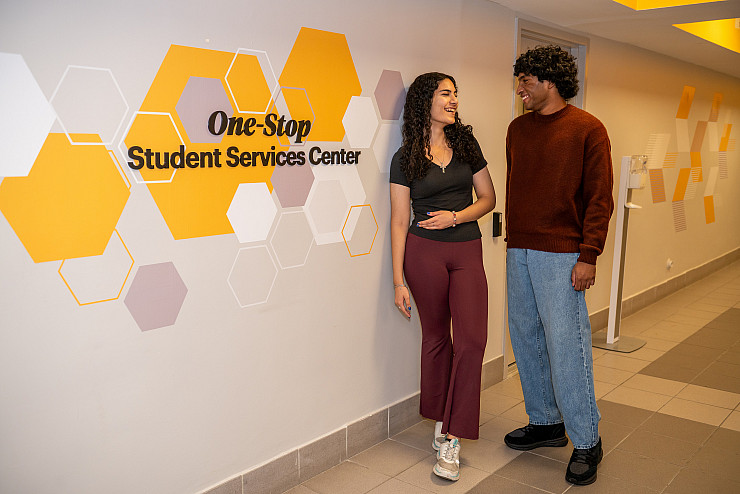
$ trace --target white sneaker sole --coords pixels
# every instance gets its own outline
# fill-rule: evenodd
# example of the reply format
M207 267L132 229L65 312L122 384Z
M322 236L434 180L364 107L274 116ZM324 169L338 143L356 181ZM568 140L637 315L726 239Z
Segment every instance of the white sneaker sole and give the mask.
M457 481L460 476L459 470L457 473L454 473L442 468L441 469L437 463L433 469L433 473L439 477L452 481Z

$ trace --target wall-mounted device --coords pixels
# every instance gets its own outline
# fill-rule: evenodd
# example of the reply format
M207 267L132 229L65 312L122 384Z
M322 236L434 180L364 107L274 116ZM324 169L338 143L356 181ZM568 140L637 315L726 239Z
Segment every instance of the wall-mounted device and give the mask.
M498 237L502 235L502 216L501 212L492 212L493 220L493 230L492 237Z

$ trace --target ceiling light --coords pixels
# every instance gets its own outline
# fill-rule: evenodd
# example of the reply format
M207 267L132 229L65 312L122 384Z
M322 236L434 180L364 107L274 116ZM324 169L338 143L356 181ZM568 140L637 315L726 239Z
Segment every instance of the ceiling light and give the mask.
M738 29L738 19L733 18L729 19L724 19L690 23L680 24L674 24L674 26L691 34L735 52L740 53L740 29Z
M646 10L682 6L707 3L712 3L716 1L726 1L724 0L612 0L618 3L624 5L634 10Z

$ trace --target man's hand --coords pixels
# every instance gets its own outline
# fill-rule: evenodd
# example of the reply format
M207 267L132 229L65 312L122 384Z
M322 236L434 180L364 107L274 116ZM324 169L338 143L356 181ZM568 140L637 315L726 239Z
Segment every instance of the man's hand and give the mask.
M582 262L577 262L574 267L571 274L572 287L577 291L582 291L591 287L595 282L596 266Z

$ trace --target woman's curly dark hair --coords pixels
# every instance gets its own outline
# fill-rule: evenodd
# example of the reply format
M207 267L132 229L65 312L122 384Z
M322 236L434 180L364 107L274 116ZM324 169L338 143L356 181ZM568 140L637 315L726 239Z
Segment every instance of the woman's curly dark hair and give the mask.
M430 150L431 108L433 96L441 81L449 79L457 91L457 84L452 76L437 72L432 72L418 76L409 88L404 106L402 135L403 139L400 158L401 170L409 182L423 178L429 170L433 163L426 157ZM454 124L447 125L444 130L447 143L462 160L472 165L480 159L478 148L473 137L472 126L462 124L456 111Z
M521 74L536 76L539 81L548 81L554 84L563 99L568 100L576 96L579 89L576 60L573 56L557 45L550 45L546 46L536 46L518 57L514 65L514 76L517 77Z

